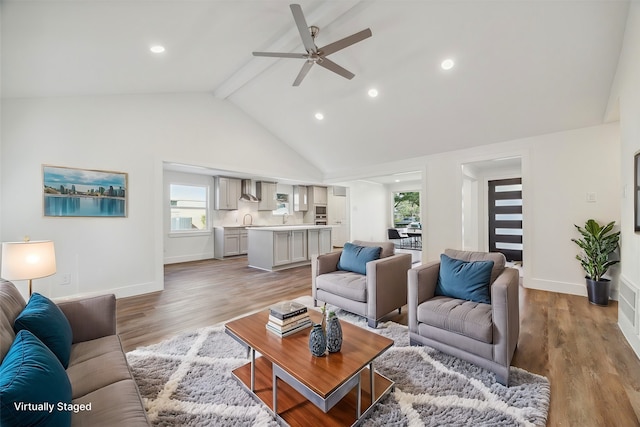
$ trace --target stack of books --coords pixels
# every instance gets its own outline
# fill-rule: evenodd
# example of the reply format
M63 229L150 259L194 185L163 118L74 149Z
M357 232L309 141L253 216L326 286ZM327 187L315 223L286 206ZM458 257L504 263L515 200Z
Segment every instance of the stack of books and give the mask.
M267 330L281 337L287 336L304 329L310 327L312 323L305 305L292 301L284 301L270 307L270 313L268 323L265 325Z

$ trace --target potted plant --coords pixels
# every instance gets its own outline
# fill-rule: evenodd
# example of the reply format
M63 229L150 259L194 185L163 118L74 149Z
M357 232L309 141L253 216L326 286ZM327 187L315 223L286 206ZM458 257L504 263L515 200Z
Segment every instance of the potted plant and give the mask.
M586 280L589 302L593 304L605 306L608 305L610 290L610 280L602 277L612 265L617 264L619 260L611 259L610 255L617 249L620 236L620 232L612 232L615 222L615 220L602 227L596 220L590 219L586 221L584 228L573 224L583 237L579 239L570 239L582 249L582 253L575 256L577 257L586 273Z

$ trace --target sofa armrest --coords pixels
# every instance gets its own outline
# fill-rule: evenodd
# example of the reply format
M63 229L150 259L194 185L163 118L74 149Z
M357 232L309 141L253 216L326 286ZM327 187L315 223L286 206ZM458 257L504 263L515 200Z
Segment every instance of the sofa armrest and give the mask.
M492 285L491 288L491 296L492 316L494 328L493 334L494 338L494 360L503 365L509 365L517 344L519 333L519 275L518 270L511 268L505 268Z
M417 308L421 303L434 297L439 273L440 261L436 260L408 270L408 293L407 297L408 311L408 318L409 330L417 334Z
M371 261L366 264L367 304L367 318L376 320L382 316L407 304L407 272L411 267L411 254L403 253Z
M110 294L87 298L58 302L57 304L64 314L70 323L73 334L73 343L83 342L107 336L116 334L116 300L114 294Z

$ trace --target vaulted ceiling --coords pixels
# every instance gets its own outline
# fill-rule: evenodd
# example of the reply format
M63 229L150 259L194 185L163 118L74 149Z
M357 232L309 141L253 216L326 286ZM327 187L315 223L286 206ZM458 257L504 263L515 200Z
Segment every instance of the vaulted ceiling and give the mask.
M287 2L263 0L141 1L27 1L2 1L2 94L3 98L192 92L202 92L233 103L327 174L435 153L593 125L602 124L623 38L628 2L611 0L589 1L513 1L387 1L299 1L310 25L321 27L316 41L319 47L369 27L374 36L332 55L331 59L356 74L350 81L315 65L299 87L291 87L303 60L252 57L251 51L304 52ZM446 58L454 59L455 67L445 72L439 65ZM160 55L149 52L150 45L163 44L167 50ZM366 94L373 87L380 93L373 99ZM318 112L325 114L321 122L313 116Z

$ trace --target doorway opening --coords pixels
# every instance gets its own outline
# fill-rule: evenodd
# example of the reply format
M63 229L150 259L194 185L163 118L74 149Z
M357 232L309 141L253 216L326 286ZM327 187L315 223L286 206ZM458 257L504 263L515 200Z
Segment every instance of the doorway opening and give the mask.
M509 265L519 269L522 277L524 252L523 237L523 207L522 156L505 157L462 164L462 246L464 250L488 252L503 252Z
M522 240L523 235L522 222L522 178L514 178L488 181L488 228L489 252L502 252L509 262L522 262L522 251L523 247Z

